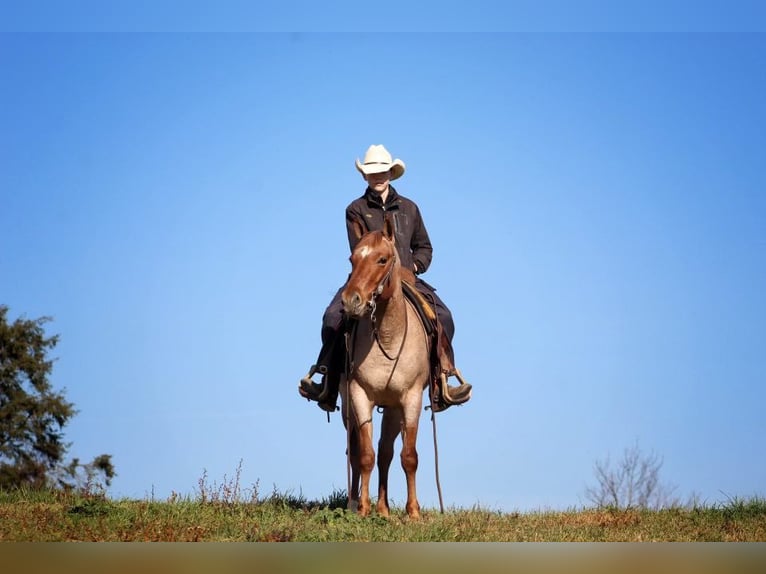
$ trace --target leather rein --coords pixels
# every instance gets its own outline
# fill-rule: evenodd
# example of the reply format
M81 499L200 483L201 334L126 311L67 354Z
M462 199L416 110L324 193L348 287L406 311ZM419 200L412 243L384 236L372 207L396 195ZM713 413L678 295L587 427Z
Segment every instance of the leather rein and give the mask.
M386 283L390 283L392 272L398 256L395 248L394 255L388 270L372 293L368 306L371 310L370 317L372 325L373 336L379 348L386 358L395 362L389 375L386 385L390 384L401 356L408 331L408 315L406 307L410 303L404 297L405 311L405 325L401 343L398 351L395 357L391 357L386 351L380 341L375 313L377 308L376 300L384 291ZM346 373L347 397L350 397L350 385L351 373L354 369L353 354L353 342L356 336L356 321L350 332L346 332ZM435 457L435 469L436 483L441 513L444 514L444 507L440 482L436 423L435 414L432 409L431 417L433 436L433 442ZM352 472L351 465L351 444L350 403L349 399L346 412L347 428L347 492L351 493ZM365 424L372 423L372 419L356 423L360 430ZM432 401L431 391L428 398Z
M371 308L370 317L373 329L373 336L380 350L387 359L395 361L392 371L387 382L390 383L402 352L408 331L408 316L406 308L407 302L405 298L405 310L404 314L405 320L404 331L399 349L395 357L390 356L386 351L380 341L376 317L375 313L377 308L376 300L383 292L387 283L390 284L391 276L395 265L398 260L398 255L394 249L394 255L389 266L388 270L379 283L377 287L373 292L370 300L367 305Z

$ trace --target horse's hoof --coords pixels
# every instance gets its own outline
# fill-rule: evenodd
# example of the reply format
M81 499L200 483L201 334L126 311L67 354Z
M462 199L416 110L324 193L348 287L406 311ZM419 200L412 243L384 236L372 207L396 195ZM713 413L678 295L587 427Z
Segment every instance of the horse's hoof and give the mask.
M421 516L420 513L420 508L418 504L411 506L406 508L407 513L410 520L420 520Z

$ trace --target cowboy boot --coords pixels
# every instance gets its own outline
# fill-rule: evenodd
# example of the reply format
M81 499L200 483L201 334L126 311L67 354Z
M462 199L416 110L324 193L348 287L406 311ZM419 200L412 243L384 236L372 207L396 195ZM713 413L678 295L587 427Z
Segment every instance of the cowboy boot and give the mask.
M330 370L324 365L314 365L309 373L306 377L302 378L298 390L300 395L310 401L315 401L321 409L329 412L333 412L337 410L337 400L339 389L339 385L340 373L334 369ZM321 383L314 383L310 377L317 372L323 373Z
M339 352L343 348L337 343L342 337L340 329L336 330L328 328L323 331L323 343L316 364L311 366L309 372L301 379L298 389L300 395L310 401L315 401L321 409L330 412L337 410L337 400L340 375L343 367L339 367L339 360L342 361L343 357ZM315 383L311 378L317 373L322 375L321 383Z
M461 373L454 365L454 352L450 341L444 334L440 324L437 329L437 342L436 347L439 372L432 379L432 408L435 413L445 410L451 406L463 404L472 398L472 385L464 380ZM459 386L448 385L447 378L454 376L459 380Z

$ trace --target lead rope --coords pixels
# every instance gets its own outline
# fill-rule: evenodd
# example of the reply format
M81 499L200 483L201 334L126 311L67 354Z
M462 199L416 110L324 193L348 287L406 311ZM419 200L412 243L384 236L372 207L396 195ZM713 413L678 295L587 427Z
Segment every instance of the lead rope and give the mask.
M435 463L435 476L440 508L440 513L444 515L444 507L439 472L439 466L436 419L433 404L432 387L429 383L429 403L431 412L431 416ZM408 316L405 304L405 330L399 350L387 384L391 381L403 349L405 339L406 339L408 327ZM384 355L391 360L392 360L383 348L377 336L377 330L375 326L374 309L373 307L372 320L375 339Z
M436 420L435 413L433 407L433 396L432 385L429 384L429 401L431 413L432 430L434 447L435 469L435 477L440 507L440 513L444 515L444 507L439 472L438 446ZM405 307L405 331L399 351L396 357L394 366L389 377L388 382L390 383L402 352L405 338L406 338L408 326L408 316ZM376 342L385 356L392 360L383 348L377 336L377 330L375 326L375 308L373 305L372 315L373 331Z
M345 336L346 340L346 398L345 405L346 409L347 451L347 493L350 500L351 494L351 445L350 394L350 381L353 368L353 347L351 343L355 340L357 324L355 321L350 331L346 330ZM431 412L431 416L435 463L435 477L441 514L444 514L444 508L442 492L440 481L436 418L433 408L433 394L432 385L429 384L429 404ZM405 310L405 332L393 368L389 377L389 383L392 378L402 352L408 329L408 317ZM373 307L371 315L375 339L384 355L388 357L377 336L377 329L375 329L375 307L373 298Z
M354 366L353 361L353 351L352 344L355 339L357 324L356 320L352 326L350 332L347 328L345 335L346 339L346 387L345 414L347 437L347 493L350 501L351 497L351 484L352 480L351 476L352 472L351 467L351 442L350 397L350 380Z
M437 435L436 414L434 410L434 391L433 386L429 380L429 408L431 412L432 432L433 437L434 455L435 478L440 507L440 513L444 515L444 507L441 487L440 483L439 468L438 446ZM434 309L436 308L435 303L432 299L431 304ZM435 338L434 344L438 344L438 338Z
M432 385L429 385L429 399L431 414L433 440L435 465L435 477L440 507L440 513L444 515L444 507L440 482L439 471L439 463L438 452L437 435L436 416L433 407L433 394Z
M373 337L384 356L389 360L395 361L387 381L386 386L390 384L402 353L408 332L408 323L407 302L405 299L405 322L404 331L398 352L395 358L388 355L388 354L381 343L379 338L375 314L376 306L373 298L372 305L371 320L373 328Z

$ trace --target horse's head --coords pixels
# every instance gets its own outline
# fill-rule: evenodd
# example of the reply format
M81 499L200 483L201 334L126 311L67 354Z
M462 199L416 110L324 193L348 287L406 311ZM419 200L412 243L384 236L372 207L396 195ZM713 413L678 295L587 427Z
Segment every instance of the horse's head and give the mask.
M379 298L384 300L390 298L393 291L394 279L398 278L399 263L394 242L394 231L392 222L387 218L381 231L372 232L362 235L362 229L355 224L355 229L359 240L351 255L352 272L341 295L344 311L350 317L360 318L371 309L375 302Z

